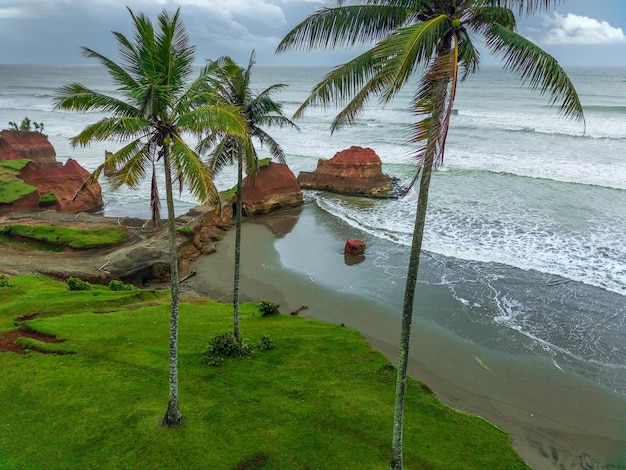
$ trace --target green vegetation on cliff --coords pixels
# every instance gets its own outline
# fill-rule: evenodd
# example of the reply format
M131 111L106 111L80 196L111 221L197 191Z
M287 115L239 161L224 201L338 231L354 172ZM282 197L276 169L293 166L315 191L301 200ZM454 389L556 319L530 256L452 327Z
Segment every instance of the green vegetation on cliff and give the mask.
M23 180L19 178L20 170L31 161L27 159L18 159L14 160L0 160L0 203L10 204L38 190L35 187L27 184Z
M7 242L14 241L27 241L47 247L62 249L66 248L83 249L103 248L115 245L125 240L127 236L127 232L125 226L112 226L100 228L77 228L60 226L11 224L0 227L0 240Z
M11 278L12 287L0 288L0 332L20 326L55 337L61 343L45 343L33 338L18 340L32 351L24 355L1 353L0 404L0 420L3 430L0 445L0 466L3 470L89 468L96 462L99 469L131 468L136 469L172 468L253 469L334 468L380 469L388 466L388 436L393 408L395 370L381 354L373 350L358 333L350 329L293 316L277 315L261 316L257 305L243 304L240 311L243 330L254 344L268 334L275 347L252 358L224 360L220 367L209 367L201 361L209 340L232 326L232 305L216 303L208 299L183 299L180 314L180 385L185 421L181 428L161 427L162 404L167 395L169 296L166 291L111 291L108 287L94 285L90 291L70 291L66 284L42 277L22 276ZM527 469L509 444L508 436L483 420L445 408L427 388L410 379L407 394L405 457L408 469ZM37 313L37 318L15 322L16 318Z
M5 179L0 179L0 203L10 204L32 193L36 193L37 189L33 186L24 183L21 179L15 178L7 178Z

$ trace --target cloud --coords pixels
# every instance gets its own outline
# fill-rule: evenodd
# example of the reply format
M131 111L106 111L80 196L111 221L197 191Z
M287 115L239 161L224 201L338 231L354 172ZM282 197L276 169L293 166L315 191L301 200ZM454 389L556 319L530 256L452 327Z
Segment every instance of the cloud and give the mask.
M550 45L600 45L621 44L626 43L626 36L621 28L612 26L606 21L600 21L596 19L585 16L580 16L570 13L565 16L555 12L552 17L547 17L546 25L553 27L543 37L541 42Z

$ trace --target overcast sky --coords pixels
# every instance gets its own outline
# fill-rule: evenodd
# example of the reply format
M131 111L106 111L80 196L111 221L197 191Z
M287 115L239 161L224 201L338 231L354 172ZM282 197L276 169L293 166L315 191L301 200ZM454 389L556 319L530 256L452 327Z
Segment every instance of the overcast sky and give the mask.
M285 34L308 15L318 9L336 4L329 0L87 0L0 0L0 63L91 63L80 55L80 46L89 47L117 61L117 43L110 31L118 31L129 36L131 30L131 20L125 7L129 6L135 13L142 12L153 18L164 8L172 11L180 6L182 18L191 38L191 42L197 46L196 59L198 63L224 55L229 55L242 64L247 62L251 52L255 48L257 64L323 64L336 65L354 56L355 51L337 53L321 52L294 52L278 55L274 54L275 47ZM519 32L535 41L565 65L599 65L626 66L626 0L567 0L553 12L537 14L531 19L522 19L519 24ZM483 64L499 63L483 54Z

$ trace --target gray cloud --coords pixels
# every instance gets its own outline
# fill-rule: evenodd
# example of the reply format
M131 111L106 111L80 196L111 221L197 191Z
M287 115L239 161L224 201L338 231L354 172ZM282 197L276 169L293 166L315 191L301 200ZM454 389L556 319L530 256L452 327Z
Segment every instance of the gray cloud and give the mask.
M130 6L135 13L142 12L153 19L163 8L172 11L180 6L182 19L196 48L197 63L227 54L239 62L246 62L254 48L258 64L339 64L355 56L359 51L352 50L333 52L292 52L279 55L274 54L275 47L285 34L308 15L320 8L335 5L335 0L86 0L0 0L0 42L4 45L0 50L0 63L86 63L80 55L80 46L87 46L113 59L117 58L117 44L110 31L118 31L127 35L132 33L131 21L125 6ZM578 21L578 30L573 25L575 21L594 11L601 18L600 10L593 6L604 5L602 13L606 18L607 5L612 5L613 11L623 12L623 0L593 0L599 4L583 0L571 0L567 5L577 6L576 15L559 14L549 18L552 23L531 34L548 46L569 43L585 38L585 44L590 44L595 33L595 44L603 44L599 38L620 42L619 15L610 15L612 24L591 19L587 22ZM585 56L591 60L602 55L588 50ZM536 17L533 26L539 27L541 18ZM602 45L592 47L601 52ZM576 60L586 59L582 56Z

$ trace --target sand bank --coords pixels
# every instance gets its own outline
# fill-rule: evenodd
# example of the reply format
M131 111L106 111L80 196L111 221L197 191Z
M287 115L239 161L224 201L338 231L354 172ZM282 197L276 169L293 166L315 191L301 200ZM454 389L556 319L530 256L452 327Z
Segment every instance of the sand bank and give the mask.
M450 333L426 317L418 315L414 318L409 374L428 385L444 403L457 409L481 416L507 431L520 455L535 469L575 469L626 468L626 398L590 381L561 370L550 361L540 357L507 353L467 341ZM378 302L361 286L342 285L341 280L347 278L346 273L374 269L366 263L348 266L342 252L344 240L325 232L315 221L319 211L314 205L308 205L303 208L254 219L243 224L241 290L242 301L271 300L280 304L283 314L307 305L300 315L333 323L342 323L361 332L373 347L385 354L395 365L399 338L400 312L396 304ZM184 289L227 302L232 300L234 229L218 245L217 253L199 259L191 267L200 273L183 284ZM433 315L454 313L460 307L446 290L437 286L420 284L419 309ZM403 291L403 284L393 288L396 296ZM322 275L330 282L319 282L321 269Z

